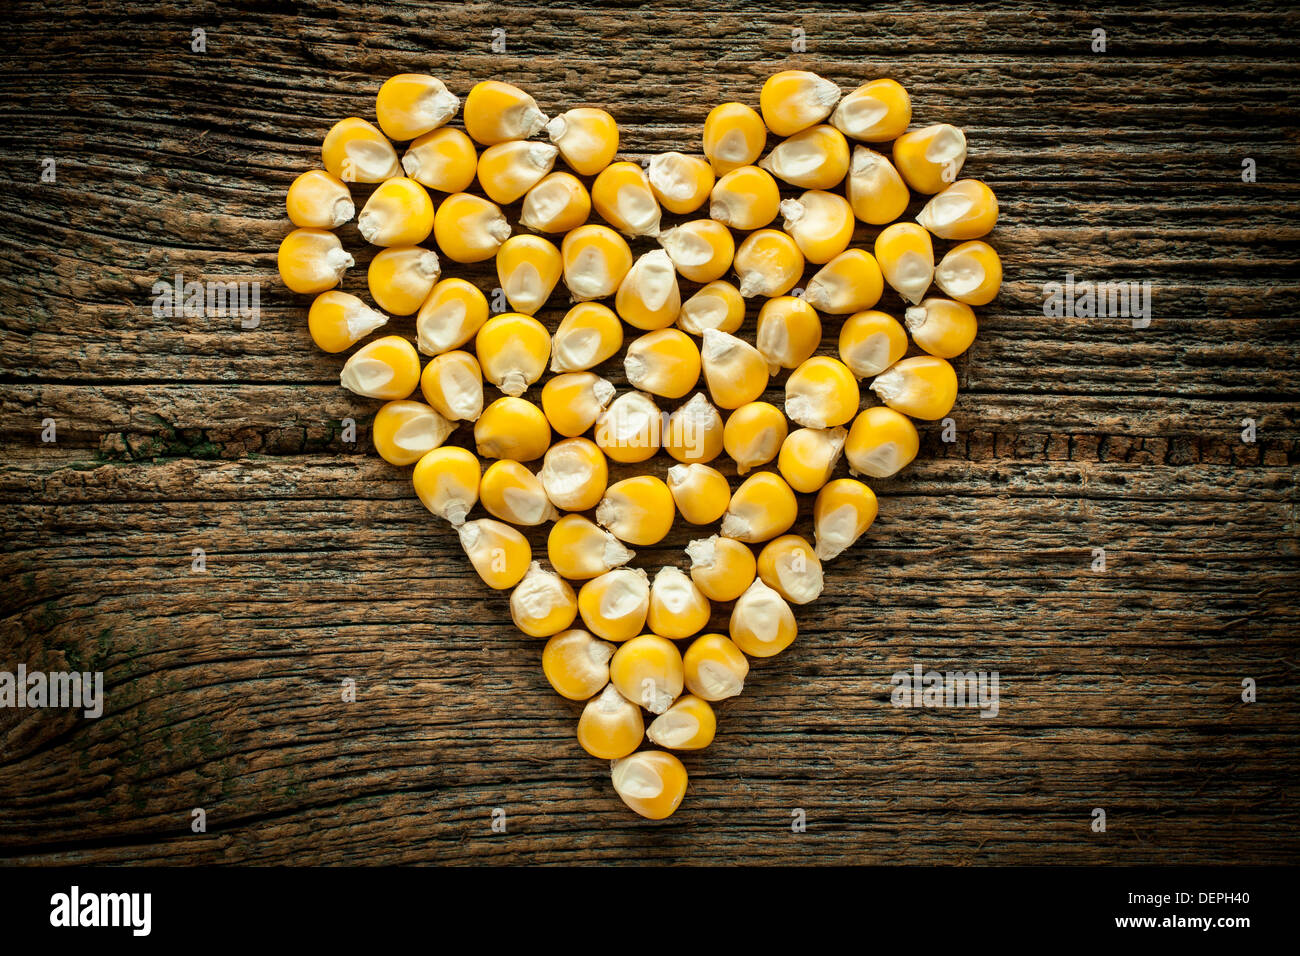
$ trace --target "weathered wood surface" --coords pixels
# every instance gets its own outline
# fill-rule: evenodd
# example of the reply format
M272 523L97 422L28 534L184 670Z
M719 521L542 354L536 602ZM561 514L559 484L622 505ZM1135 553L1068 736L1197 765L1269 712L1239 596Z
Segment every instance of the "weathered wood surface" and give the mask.
M1297 682L1297 248L1298 19L1282 5L1218 14L1177 7L1091 14L1017 4L847 12L820 5L549 9L524 5L172 4L13 5L0 65L0 171L8 201L0 227L1 668L103 670L109 708L97 722L64 712L0 710L0 859L30 863L733 862L1296 862ZM824 599L800 613L801 637L782 657L756 664L744 696L723 706L718 741L686 761L693 777L684 809L660 826L630 815L571 736L578 709L554 696L538 670L539 644L511 627L504 598L479 584L450 535L412 499L407 473L374 457L365 425L376 408L337 387L338 358L316 352L305 331L304 304L274 278L284 190L337 117L369 114L379 82L402 69L437 72L460 94L481 77L524 83L547 111L606 104L622 122L628 155L695 146L706 110L727 98L754 102L761 78L783 66L811 67L846 86L888 73L912 89L918 122L953 121L969 131L969 173L989 181L1003 202L995 237L1008 277L960 371L957 443L927 427L921 461L879 488L882 515L866 541L830 570ZM1001 714L891 708L888 675L914 665L1001 673ZM1153 324L1137 331L1122 319L1044 319L1041 287L1072 272L1082 278L1151 280ZM233 318L154 318L149 288L179 271L187 278L263 281L261 326L245 332ZM646 562L676 560L691 531L678 529ZM362 423L356 446L340 441L343 417ZM358 703L339 702L342 678L358 681ZM57 159L57 183L39 182L44 156ZM808 833L790 833L791 809L807 811ZM344 288L364 292L364 253ZM790 53L791 28L807 31L807 53ZM194 807L206 808L208 833L189 831ZM507 810L508 833L490 831L492 808ZM193 547L207 550L207 574L191 573ZM490 51L491 28L506 29L507 53ZM207 53L190 52L192 28L206 29ZM1090 51L1093 28L1107 29L1107 53ZM44 418L57 420L57 443L39 441ZM1258 703L1241 702L1245 677L1259 683ZM1091 832L1093 808L1107 810L1108 832ZM1258 422L1258 442L1241 441L1242 418ZM1240 181L1245 157L1257 162L1258 182ZM1106 572L1091 571L1094 547L1106 548Z

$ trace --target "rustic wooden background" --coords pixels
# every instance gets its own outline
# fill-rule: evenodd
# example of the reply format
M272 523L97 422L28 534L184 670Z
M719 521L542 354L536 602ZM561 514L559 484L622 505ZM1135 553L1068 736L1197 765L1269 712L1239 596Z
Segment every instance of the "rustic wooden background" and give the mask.
M1281 4L1221 14L1141 3L1131 12L1070 12L1021 4L848 12L822 4L629 7L224 2L120 6L114 3L11 4L0 62L0 514L3 526L0 668L103 670L109 709L97 722L64 712L0 711L0 858L11 862L272 863L490 862L891 863L1296 862L1297 841L1297 379L1299 20ZM549 114L580 104L607 105L622 123L627 155L696 148L706 110L727 98L754 102L763 77L782 67L813 68L846 87L891 74L912 90L917 122L952 121L969 132L969 174L989 181L1003 202L995 242L1008 276L961 371L955 445L927 427L921 460L878 488L882 514L864 544L830 568L825 598L800 614L801 638L784 656L756 665L744 696L723 706L716 744L686 760L693 777L683 809L661 825L631 815L572 737L578 709L553 695L539 671L539 644L511 628L504 598L479 584L448 531L413 499L407 474L373 455L366 426L376 406L338 388L339 359L316 351L305 330L305 302L278 284L274 250L288 228L282 196L336 118L372 114L375 89L394 71L433 71L462 95L476 79L498 77L524 84ZM916 664L1000 671L1001 714L891 708L888 675ZM1066 276L1153 282L1153 324L1137 331L1124 319L1044 319L1042 286ZM243 331L232 317L155 319L150 286L179 272L188 278L262 281L261 327ZM689 530L644 557L673 561ZM344 677L358 681L358 703L340 703ZM340 440L345 417L361 423L356 445ZM1258 682L1258 703L1241 702L1242 678ZM206 549L207 573L191 572L192 548ZM807 811L807 833L791 833L792 809ZM40 182L43 158L56 159L57 182ZM495 807L506 809L508 833L490 831ZM191 833L191 809L202 807L208 832ZM791 53L792 28L806 31L807 52ZM45 418L57 421L57 443L39 440ZM1242 419L1257 421L1258 441L1241 441ZM206 30L206 53L191 52L192 29ZM1242 159L1256 161L1258 182L1242 182ZM505 29L506 53L491 51L493 28ZM1091 571L1094 547L1106 548L1106 571ZM1107 832L1090 829L1096 807L1107 810ZM1092 52L1094 28L1107 31L1107 51ZM363 267L344 286L365 290Z

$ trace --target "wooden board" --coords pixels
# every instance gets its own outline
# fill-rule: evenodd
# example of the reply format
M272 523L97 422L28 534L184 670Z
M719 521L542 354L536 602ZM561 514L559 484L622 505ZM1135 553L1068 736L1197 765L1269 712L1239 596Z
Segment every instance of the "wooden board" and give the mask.
M17 5L8 11L0 83L0 163L9 200L0 227L1 668L102 670L109 704L98 721L64 711L0 710L0 859L26 863L1239 863L1297 862L1297 423L1299 19L1280 4L1220 14L1149 3L1110 13L914 4L859 13L823 4L608 6L255 3ZM371 114L378 84L397 71L433 71L459 93L491 76L526 85L546 112L603 104L618 116L628 157L697 146L708 109L729 98L754 103L763 77L785 67L812 68L846 87L889 74L911 89L917 123L955 122L971 141L966 174L986 180L1002 200L995 242L1007 277L960 369L955 442L927 424L918 464L878 486L882 514L866 540L829 569L824 598L799 614L800 638L786 654L755 664L744 695L721 706L715 745L686 759L692 782L682 810L661 825L631 815L572 737L579 706L558 699L539 672L539 643L512 628L504 596L479 584L450 533L412 498L407 470L385 465L370 448L368 424L377 406L337 387L340 358L317 352L305 331L305 302L275 276L285 190L338 117ZM1000 673L1000 713L891 707L890 674L914 666ZM154 317L151 287L179 273L187 279L262 282L261 324L244 331L234 317ZM1043 287L1066 277L1152 282L1153 320L1044 318ZM645 563L677 562L692 529L680 526ZM343 288L365 293L365 253ZM564 311L558 295L540 317L552 325ZM206 810L207 832L191 832L192 809ZM356 680L357 702L340 701L343 679ZM345 418L360 424L356 443L342 441ZM491 289L490 268L460 272ZM44 157L55 159L56 182L41 182ZM1243 679L1257 683L1258 701L1242 702ZM506 811L506 833L492 832L493 809Z

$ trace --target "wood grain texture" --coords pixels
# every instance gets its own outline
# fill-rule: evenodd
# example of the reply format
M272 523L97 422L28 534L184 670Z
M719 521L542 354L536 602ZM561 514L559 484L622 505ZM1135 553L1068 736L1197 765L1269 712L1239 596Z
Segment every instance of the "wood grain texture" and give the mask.
M1080 13L1022 3L849 11L826 4L576 5L267 3L81 3L11 5L0 63L0 176L9 199L0 227L0 668L103 670L109 706L99 721L60 711L0 710L0 860L24 863L1297 863L1297 612L1300 280L1297 16L1280 3L1215 13L1165 4ZM716 744L686 759L692 782L683 809L662 825L631 816L572 737L579 706L558 699L539 672L539 644L511 626L504 596L480 585L450 534L413 500L407 470L386 466L370 449L368 426L377 406L337 387L340 358L315 351L305 329L305 304L275 277L285 190L337 117L372 114L374 90L395 71L433 71L459 93L488 76L525 84L545 111L604 104L620 119L627 156L697 147L700 122L718 101L754 101L763 77L783 67L812 68L846 87L888 73L912 90L917 123L952 121L968 131L968 173L992 184L1003 210L994 238L1008 275L960 369L956 442L927 425L917 465L878 485L882 514L866 540L829 570L824 598L799 613L800 639L785 655L755 664L744 695L721 706ZM892 708L889 675L913 666L1000 672L1001 713ZM155 318L150 288L173 275L263 282L260 327L242 331L235 317ZM1042 288L1066 276L1152 282L1154 321L1043 318ZM693 530L680 526L639 563L677 562ZM351 224L340 232L359 260L342 287L364 294L367 254ZM490 289L496 277L482 265L458 272ZM207 810L208 833L189 831L194 807ZM40 182L42 158L56 159L57 183ZM564 311L557 295L539 317L552 326ZM190 52L192 28L206 30L207 53ZM793 27L807 32L807 52L789 52ZM494 807L506 809L508 833L490 831ZM807 833L790 832L792 809L807 811ZM507 53L489 49L493 27L506 29ZM1093 808L1106 808L1108 832L1091 832ZM191 573L194 547L206 549L207 573ZM1241 702L1245 677L1258 682L1258 703ZM356 704L339 701L346 677L358 683ZM1257 421L1258 441L1241 441L1242 418ZM45 418L57 421L57 443L39 440ZM1106 53L1090 51L1095 27L1107 30ZM1258 182L1240 181L1245 157L1256 160ZM358 421L357 443L343 442L343 419ZM1095 547L1106 548L1106 572L1090 570Z

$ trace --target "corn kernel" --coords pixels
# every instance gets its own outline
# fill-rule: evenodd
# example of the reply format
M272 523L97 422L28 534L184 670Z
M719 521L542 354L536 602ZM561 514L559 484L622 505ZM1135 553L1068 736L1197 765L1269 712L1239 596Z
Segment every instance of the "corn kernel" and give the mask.
M353 353L344 365L340 374L340 383L349 390L364 397L387 400L404 399L414 391L419 382L420 370L419 356L409 341L400 336L391 335L374 340Z
M671 705L667 711L655 718L646 731L646 738L662 747L679 750L696 750L706 748L714 739L717 725L716 715L707 701L692 695L683 695Z
M822 592L824 584L821 562L814 552L814 548L801 535L783 535L768 543L760 552L757 564L759 578L789 603L803 605L815 600Z
M295 229L286 236L278 249L278 267L281 278L290 290L297 293L310 294L325 292L338 284L346 270L356 264L353 257L344 250L339 239L334 233L316 229Z
M818 125L791 136L776 146L758 165L786 183L800 188L823 190L834 188L842 182L849 169L850 155L848 143L842 133L828 125Z
M524 399L504 396L490 404L475 422L474 434L478 455L490 458L506 458L518 461L530 461L542 457L550 446L551 428L541 409Z
M814 505L814 522L817 557L823 561L833 559L858 540L874 521L878 510L877 497L867 485L854 479L846 478L830 482L820 491Z
M763 542L787 532L796 519L798 507L793 491L780 475L770 472L758 472L746 479L734 492L722 522L721 535L749 543Z
M906 415L925 420L938 420L947 415L955 402L958 385L956 373L945 359L924 355L902 360L874 379L870 387L887 406Z
M782 445L778 460L778 470L793 490L802 493L811 493L821 488L829 479L841 455L848 432L843 427L823 428L801 428L790 433Z
M608 466L605 456L591 439L573 438L558 442L546 451L540 477L549 498L557 507L566 511L585 511L596 507L606 490L608 477Z
M945 255L935 270L935 281L939 288L951 298L972 306L985 305L996 297L1002 281L1002 265L997 253L986 243L976 240L957 245Z
M611 682L624 697L654 714L663 714L684 690L684 668L681 654L672 642L656 634L643 634L629 639L617 649L610 663Z
M487 197L499 204L509 204L521 198L544 177L552 171L558 151L554 145L515 139L489 147L478 157L477 178Z
M783 229L790 234L806 260L815 264L824 264L847 249L852 237L855 225L854 213L848 201L839 195L819 190L810 190L797 199L785 200L779 205L783 216Z
M713 601L726 602L735 600L749 587L756 577L756 560L751 550L743 543L734 539L715 535L708 538L692 540L685 549L691 563L690 576L706 597Z
M568 232L561 245L565 283L575 301L595 300L614 295L632 267L633 257L626 241L609 227L597 224L587 224Z
M535 231L547 233L565 233L586 223L591 210L590 196L585 186L573 175L563 172L553 172L537 183L525 194L521 209L520 224Z
M624 542L636 546L652 545L663 539L671 528L675 513L672 495L667 485L659 478L652 476L639 476L622 480L608 487L596 510L596 521Z
M724 448L736 464L738 474L743 475L755 467L767 463L776 457L787 435L788 427L785 415L771 403L754 401L740 406L728 417L723 433Z
M440 265L436 253L416 246L396 246L384 249L375 256L368 269L367 280L371 295L380 308L394 315L409 315L416 312L428 297L440 275Z
M780 200L779 189L773 177L766 171L756 166L742 166L722 175L715 183L710 195L709 217L733 229L745 231L761 228L771 223L778 215Z
M878 236L875 243L875 256L885 281L906 300L914 304L920 301L929 287L934 275L934 262L932 241L928 232L920 226L912 223L896 223L885 228Z
M430 451L440 446L456 426L429 406L417 401L400 400L386 403L376 414L372 428L372 437L376 450L385 461L400 466L413 464Z
M465 101L463 115L466 132L479 144L489 146L505 141L527 139L547 125L547 118L538 107L533 97L513 85L498 81L482 81L472 88Z
M937 193L956 181L967 155L966 137L961 130L948 124L938 124L905 133L895 140L893 150L894 164L910 188L925 195Z
M476 263L493 257L511 233L511 228L500 208L490 201L465 193L457 193L447 197L438 208L434 220L434 236L438 246L444 255L458 263Z
M357 219L358 230L366 241L376 246L413 246L427 239L434 227L434 210L432 202L423 186L406 177L395 177L384 182L373 192Z
M535 526L559 518L558 512L550 501L539 478L523 465L515 461L502 459L494 462L484 470L480 483L479 498L487 511L494 517L514 525Z
M736 601L730 618L729 631L731 639L742 652L751 657L772 657L791 645L797 634L795 618L789 605L781 595L761 580L755 580Z
M726 636L719 634L705 634L693 641L683 655L685 686L690 693L702 699L715 702L737 696L741 693L749 670L749 663L738 647Z
M482 292L472 284L460 278L446 278L435 285L417 313L416 321L417 343L420 351L427 355L437 355L447 351L460 348L474 338L488 318L488 303Z
M669 399L680 398L696 386L700 376L701 362L699 350L689 335L677 329L663 328L638 337L631 342L625 354L624 367L629 384L633 387Z
M868 310L856 313L844 321L838 340L838 349L841 360L859 378L873 377L883 371L903 357L908 347L907 333L898 321L884 312Z
M722 473L707 465L696 463L674 465L667 471L667 482L678 510L688 523L699 525L710 525L720 520L727 509L730 501L730 488L726 478ZM657 634L662 632L652 625Z
M536 637L549 637L570 627L577 615L577 599L570 585L552 571L545 570L538 562L533 562L510 596L511 615L517 627L526 634Z
M918 305L910 307L905 311L905 321L915 343L928 353L941 358L950 359L966 351L973 342L977 331L976 313L967 305L953 300L938 298L927 298Z
M468 450L452 446L440 446L423 456L417 463L413 471L412 480L418 498L430 512L449 521L453 525L461 525L477 500L480 477L480 466L477 458Z
M735 286L725 281L716 281L706 284L683 304L676 324L685 331L693 335L702 335L707 328L726 333L735 333L743 323L745 312L745 301Z
M960 180L932 198L916 217L916 221L937 237L950 240L971 240L984 236L992 230L998 218L998 203L992 191L985 183L975 180Z
M886 142L895 139L904 132L911 120L912 110L910 98L905 89L893 79L882 78L864 84L842 98L829 119L830 124L846 135L858 140L873 142Z
M343 181L323 170L310 170L296 177L286 195L286 207L289 218L294 225L302 228L323 229L335 229L350 220L356 211L348 187Z
M751 165L757 160L766 144L767 130L758 114L752 108L732 101L713 108L706 119L703 128L703 151L713 167L715 174L721 176L737 168Z
M617 759L626 757L640 745L644 735L644 725L641 709L621 696L612 684L608 684L600 695L592 699L585 707L578 723L577 738L581 746L591 755L601 759Z
M427 363L421 376L421 391L426 401L440 414L452 421L474 421L483 413L484 395L481 369L475 357L469 352L456 350L436 356Z
M769 376L766 360L757 349L737 337L712 329L703 331L702 365L707 385L714 404L721 408L733 409L755 400L766 389Z
M685 214L695 211L709 198L715 179L713 169L705 159L677 152L670 152L657 155L650 160L647 172L649 182L655 197L662 207L676 214Z
M424 186L448 194L464 192L474 180L477 173L478 156L473 143L465 133L458 129L444 127L422 136L412 142L401 160L401 165L407 176Z
M321 293L314 299L308 314L308 330L316 345L324 351L334 353L344 351L386 323L388 317L371 308L354 295L335 290Z
M549 138L558 148L566 163L578 173L585 176L596 176L613 162L619 143L619 129L613 117L603 109L583 107L570 110L553 118L546 127Z
M570 629L552 636L543 648L542 659L543 673L557 693L569 700L587 700L599 693L609 682L609 661L615 650L614 646L580 629Z
M735 271L740 280L739 288L741 295L747 298L758 295L770 297L785 295L797 284L804 271L804 258L794 240L786 233L771 229L761 229L750 234L739 246L734 257Z
M541 400L543 410L555 431L568 438L579 436L594 425L614 397L615 388L609 381L589 372L575 372L557 375L548 380L542 389Z
M583 302L575 305L568 311L553 335L551 371L556 372L584 371L612 357L621 349L623 340L622 324L615 313L602 303Z
M609 532L600 528L584 516L576 514L567 514L554 523L548 537L548 556L553 566L562 577L572 580L589 580L624 565L636 554L626 547Z
M597 418L594 431L595 442L610 459L622 463L638 463L652 458L661 446L662 415L652 399L643 392L630 391L618 396Z
M677 272L690 281L708 283L718 279L731 268L735 251L735 242L728 227L711 219L697 219L661 232L658 241L671 260Z
M618 643L627 641L641 633L644 627L650 602L650 589L645 570L620 567L604 573L584 583L578 593L578 609L584 623L591 632L604 639Z
M522 234L508 238L497 252L496 261L497 272L501 287L512 309L519 313L534 315L546 302L561 278L563 267L561 253L552 243L542 237Z
M656 236L659 231L661 209L651 187L647 174L637 163L624 161L609 165L596 176L591 188L592 204L597 213L614 228L628 236Z
M401 174L401 168L394 145L377 128L359 117L349 117L338 122L327 133L322 144L322 162L329 174L346 183L378 183Z
M869 224L880 225L892 222L902 215L910 201L910 193L901 176L887 157L859 145L854 151L846 186L846 197L856 217Z
M615 310L624 321L636 328L646 330L664 329L673 324L680 313L681 299L675 268L667 253L663 249L646 252L636 260L619 286L615 298Z
M613 764L611 774L615 791L627 806L642 817L653 820L665 819L673 814L683 799L688 783L688 776L685 768L674 755L661 751L641 751L618 760Z
M505 313L488 319L479 330L475 338L475 349L485 378L509 396L519 396L545 372L550 355L550 337L544 326L532 316L515 313Z
M840 98L841 92L837 85L813 73L805 71L784 71L773 75L766 80L760 93L760 107L765 125L777 136L788 137L825 120L832 112Z
M845 446L845 454L853 474L864 474L878 479L892 476L914 460L919 450L919 435L913 422L901 413L885 406L875 406L866 409L858 415L849 431Z
M376 97L376 114L380 128L391 140L408 141L430 132L442 126L455 115L460 105L459 98L450 92L442 81L432 76L408 73L395 75L382 84Z
M513 587L523 579L530 565L531 550L526 539L518 530L502 522L490 519L481 519L464 523L459 526L460 542L471 563L485 584L497 591Z
M684 464L704 463L715 459L723 450L724 425L720 414L702 393L698 393L671 413L668 419L666 432L662 438L662 446L671 457Z
M847 314L870 309L878 302L883 290L883 278L880 266L871 254L862 249L849 249L832 259L817 272L808 283L804 297L807 302L820 312L835 314Z
M647 619L650 629L654 634L673 640L684 639L697 633L707 625L711 612L709 601L691 579L679 569L674 567L663 567L656 574L650 589Z
M804 362L789 375L785 387L785 411L788 418L808 428L826 428L847 424L857 412L860 402L860 389L852 372L839 360L826 356L816 356Z
M821 322L815 310L800 297L782 296L770 299L761 307L757 321L756 346L766 359L770 373L775 374L780 368L793 369L812 356L820 343L822 332Z

